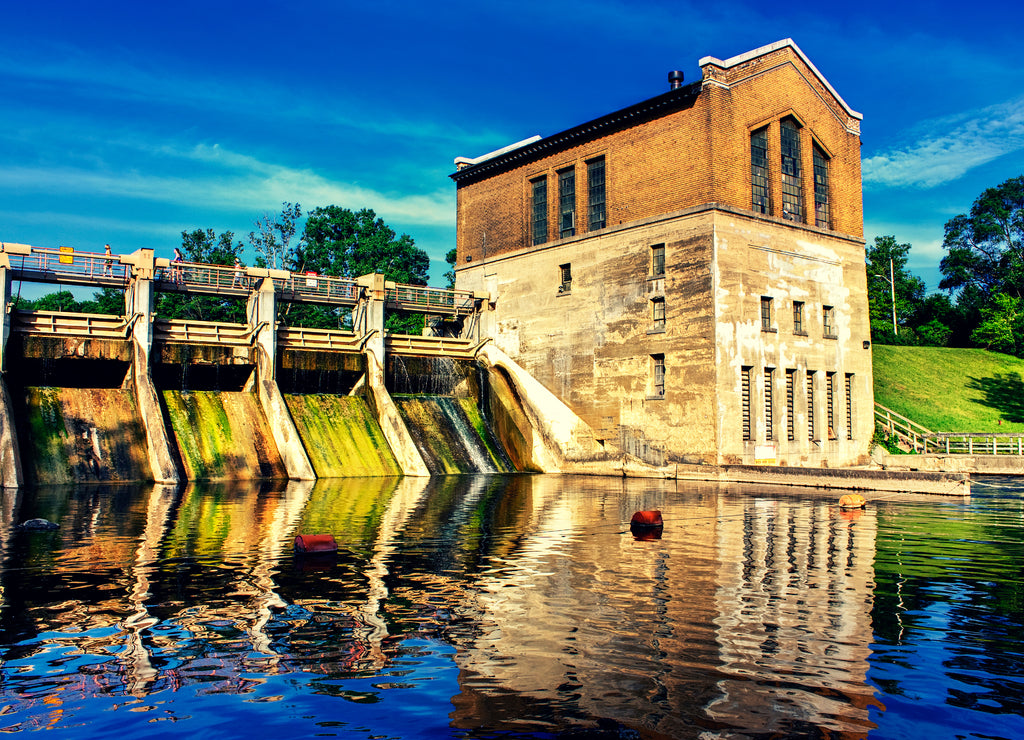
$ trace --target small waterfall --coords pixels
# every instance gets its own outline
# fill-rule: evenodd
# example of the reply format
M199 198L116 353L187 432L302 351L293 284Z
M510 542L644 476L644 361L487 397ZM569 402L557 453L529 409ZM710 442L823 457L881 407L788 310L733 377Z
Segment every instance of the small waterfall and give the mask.
M436 475L506 472L513 470L501 448L484 424L473 399L456 399L444 396L396 396L394 400L429 470Z
M446 419L452 426L463 445L475 471L489 473L498 472L496 467L481 439L472 427L462 410L452 398L441 397L436 400Z

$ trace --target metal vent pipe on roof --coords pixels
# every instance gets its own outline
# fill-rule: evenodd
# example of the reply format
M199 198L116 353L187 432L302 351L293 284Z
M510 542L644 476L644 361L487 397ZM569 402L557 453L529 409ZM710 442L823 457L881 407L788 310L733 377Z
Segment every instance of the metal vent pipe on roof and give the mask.
M668 81L672 90L680 88L682 86L684 78L684 72L677 70L668 72Z

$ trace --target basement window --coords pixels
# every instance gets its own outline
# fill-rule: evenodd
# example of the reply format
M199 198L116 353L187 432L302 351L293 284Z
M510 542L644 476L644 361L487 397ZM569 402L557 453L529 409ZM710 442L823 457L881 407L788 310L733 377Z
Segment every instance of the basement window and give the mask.
M560 274L560 284L558 290L560 294L571 292L572 280L571 267L571 263L567 263L559 266Z

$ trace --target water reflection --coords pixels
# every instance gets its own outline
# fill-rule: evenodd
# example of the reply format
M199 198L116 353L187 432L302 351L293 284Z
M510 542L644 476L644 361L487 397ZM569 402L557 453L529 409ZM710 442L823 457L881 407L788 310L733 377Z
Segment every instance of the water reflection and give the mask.
M610 737L735 737L813 735L912 737L930 711L915 695L940 704L943 727L984 727L988 736L1020 737L1022 655L1021 514L1003 499L875 504L863 512L841 513L832 495L742 486L548 476L468 476L425 479L341 479L319 483L193 484L186 488L75 487L5 494L0 510L2 698L4 726L15 731L54 726L66 734L215 732L232 738L250 733L255 722L265 734L415 737L597 733ZM331 533L341 546L336 556L296 557L291 542L297 534ZM662 539L645 541L629 534L629 518L642 509L661 509L666 523ZM62 523L55 532L15 532L10 525L38 515Z

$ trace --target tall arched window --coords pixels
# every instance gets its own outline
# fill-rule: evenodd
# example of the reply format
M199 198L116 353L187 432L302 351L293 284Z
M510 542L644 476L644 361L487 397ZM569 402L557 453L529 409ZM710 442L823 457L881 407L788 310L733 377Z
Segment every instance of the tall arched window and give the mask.
M813 148L815 217L815 225L822 228L831 228L829 204L829 159L821 149L815 144Z
M800 166L801 147L799 126L791 117L781 120L781 168L782 182L783 218L801 222L805 221Z

